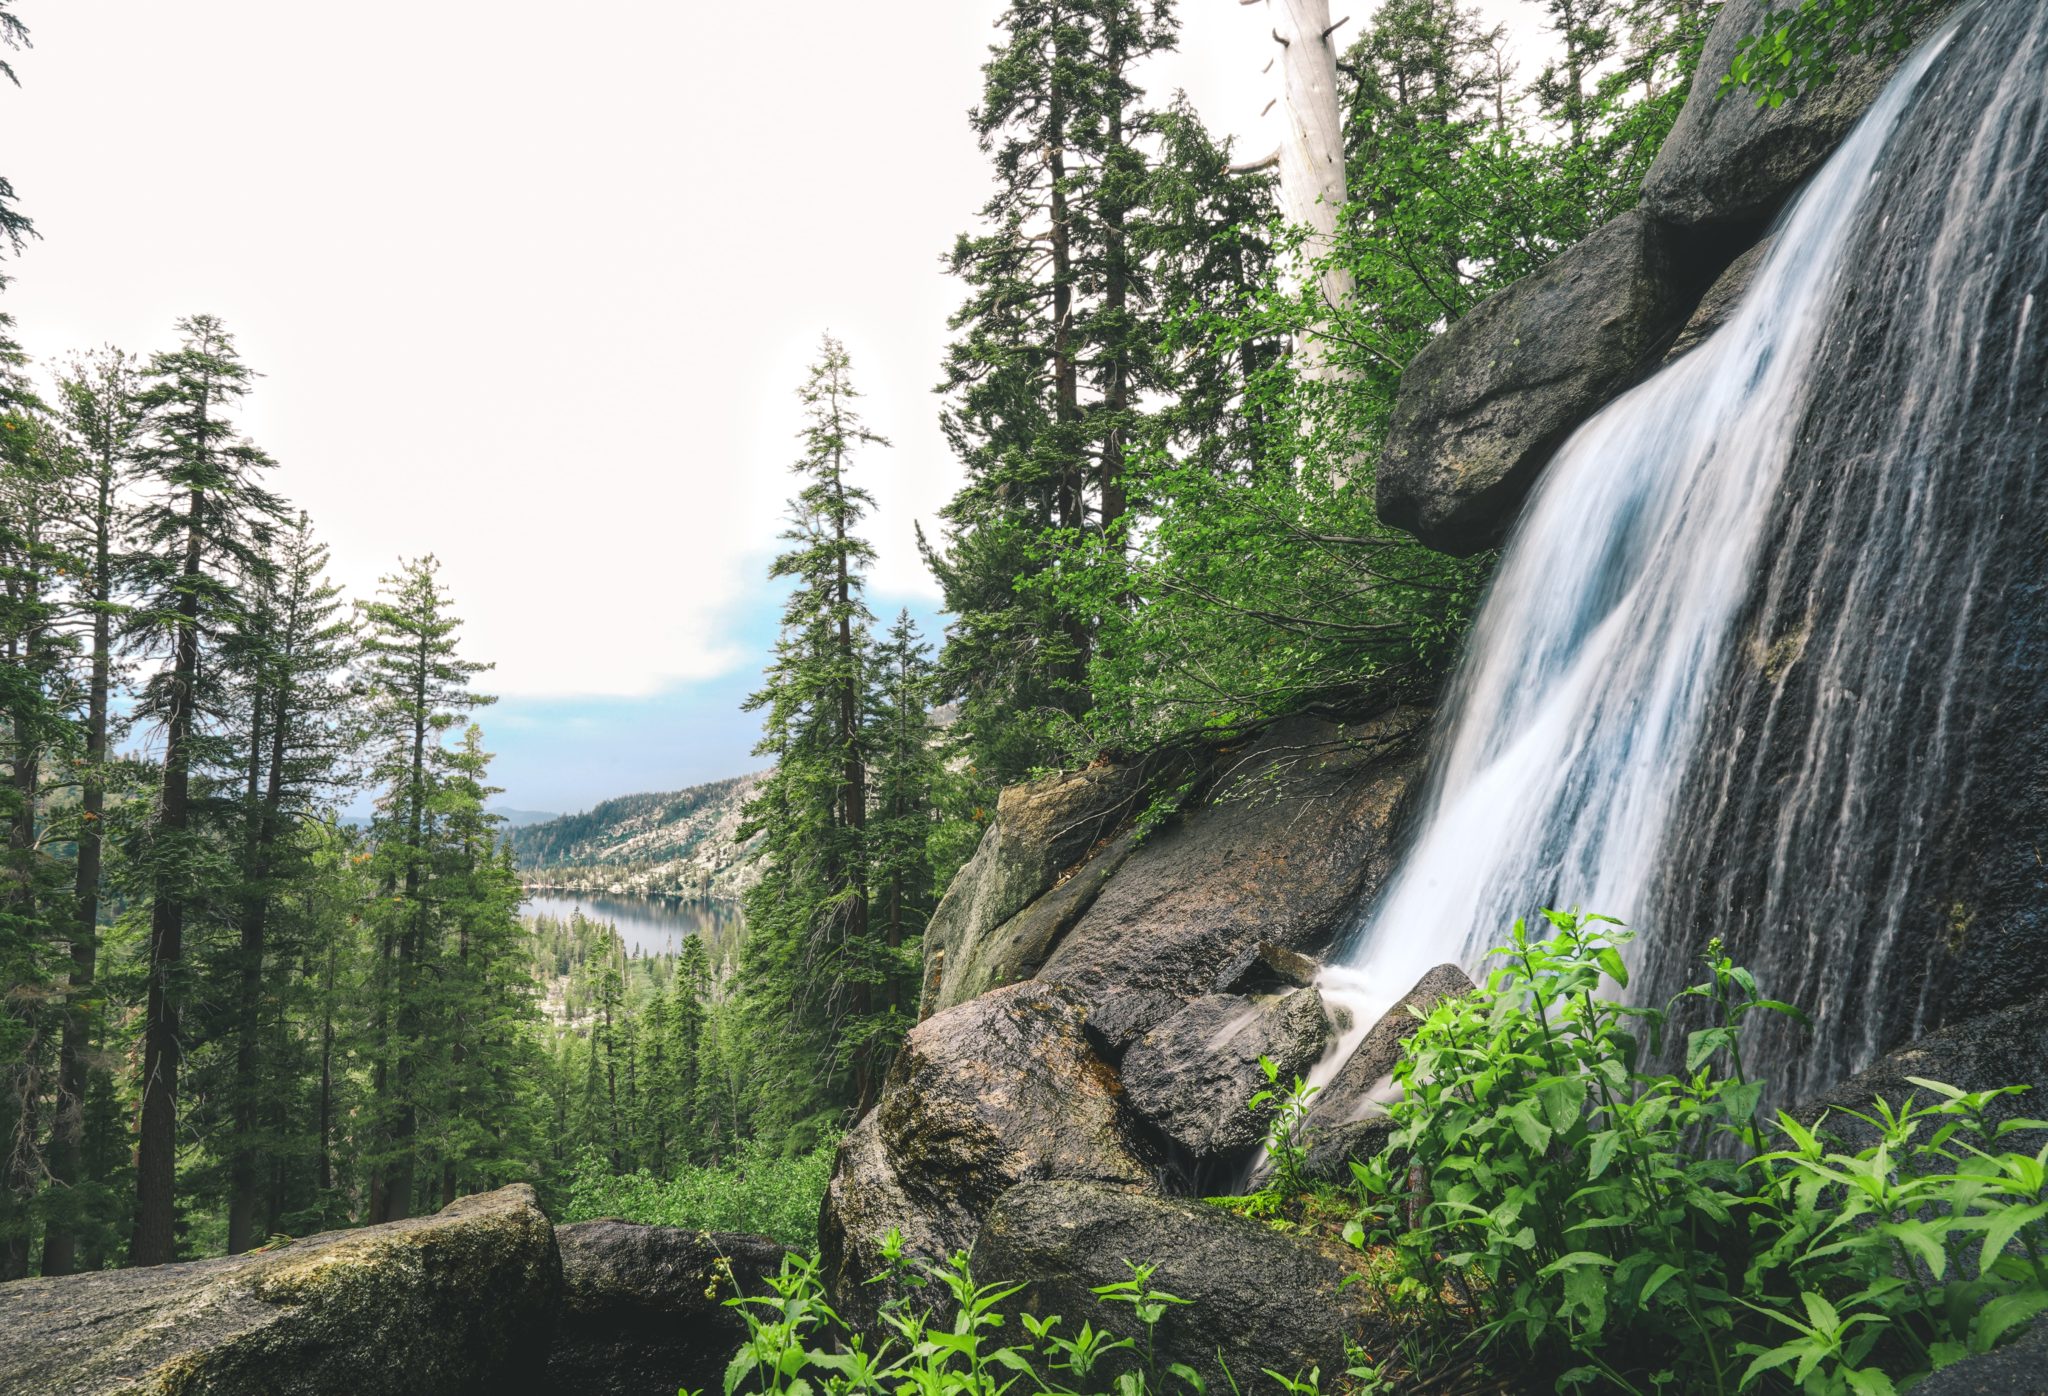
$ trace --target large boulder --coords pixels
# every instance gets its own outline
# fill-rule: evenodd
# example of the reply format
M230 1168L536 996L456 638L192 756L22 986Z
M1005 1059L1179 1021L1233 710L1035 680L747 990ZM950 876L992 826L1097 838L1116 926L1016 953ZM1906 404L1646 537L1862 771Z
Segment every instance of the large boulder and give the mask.
M1271 1059L1284 1082L1307 1072L1321 1055L1330 1030L1321 995L1313 988L1261 1000L1232 995L1199 996L1143 1036L1125 1056L1121 1072L1132 1106L1198 1166L1250 1148L1265 1136L1272 1120L1272 1106L1254 1112L1247 1103L1267 1085L1260 1058Z
M991 988L1029 977L1042 959L1049 939L1066 928L1101 882L1105 866L1099 861L1089 876L1061 880L1101 840L1128 819L1141 785L1140 771L1107 763L1005 789L974 856L953 879L924 932L925 982L919 1016L927 1017L973 998ZM1059 910L1018 928L1008 924L1057 886L1064 892Z
M1325 948L1390 871L1397 810L1419 768L1429 714L1404 707L1370 721L1345 726L1306 717L1277 725L1228 758L1211 796L1193 812L1144 839L1038 969L1039 981L1075 986L1087 1002L1089 1030L1114 1058L1193 997L1229 989L1262 946L1310 954Z
M557 1228L563 1276L563 1299L546 1368L545 1389L553 1396L673 1396L677 1389L718 1390L731 1356L748 1334L743 1318L724 1301L739 1295L767 1294L766 1281L778 1272L787 1248L764 1237L705 1232L600 1219Z
M1443 552L1467 556L1499 544L1544 465L1570 434L1643 374L1679 330L1705 282L1683 265L1667 232L1654 220L1632 211L1610 222L1536 272L1482 302L1423 349L1404 372L1376 479L1376 506L1381 519Z
M871 1319L876 1300L887 1296L866 1282L885 1272L881 1245L891 1229L901 1232L908 1253L932 1261L968 1248L997 1197L1022 1181L1079 1179L1139 1188L1156 1185L1155 1153L1128 1106L1118 1075L1097 1056L1086 1033L1084 1001L1075 990L1028 981L999 989L928 1019L910 1032L873 1111L843 1140L821 1215L821 1254L826 1282L838 1303L857 1320Z
M1739 91L1721 96L1721 83L1742 40L1755 33L1775 0L1728 0L1721 10L1704 49L1689 97L1642 184L1640 209L1662 222L1683 228L1727 228L1736 248L1766 224L1799 186L1820 167L1874 101L1899 61L1897 54L1874 53L1846 59L1831 80L1774 108L1759 105L1753 93ZM1923 31L1954 6L1957 0L1934 0L1918 18Z
M1155 1361L1162 1367L1180 1361L1198 1370L1210 1392L1267 1387L1266 1369L1294 1378L1319 1369L1326 1389L1338 1383L1345 1369L1345 1344L1367 1321L1361 1287L1346 1285L1344 1254L1198 1202L1148 1197L1082 1183L1050 1182L1023 1185L1007 1192L995 1206L972 1251L972 1269L978 1282L1023 1286L1003 1304L1008 1311L1062 1318L1061 1332L1073 1335L1084 1323L1144 1343L1144 1334L1130 1305L1103 1301L1092 1290L1132 1278L1128 1262L1156 1264L1151 1286L1190 1302L1167 1306L1154 1337Z
M39 1396L384 1396L463 1396L522 1385L544 1359L562 1278L554 1233L531 1188L520 1185L456 1202L434 1216L306 1238L274 1250L229 1258L16 1282L0 1289L0 1392Z

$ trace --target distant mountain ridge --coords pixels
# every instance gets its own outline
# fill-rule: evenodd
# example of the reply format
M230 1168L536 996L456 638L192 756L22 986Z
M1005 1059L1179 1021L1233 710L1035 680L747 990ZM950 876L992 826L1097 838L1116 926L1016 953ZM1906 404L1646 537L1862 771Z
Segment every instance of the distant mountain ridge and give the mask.
M755 773L673 791L632 794L604 801L585 812L561 816L510 831L516 858L530 885L585 890L736 899L758 879L754 840L742 842L738 835L742 809L766 773Z

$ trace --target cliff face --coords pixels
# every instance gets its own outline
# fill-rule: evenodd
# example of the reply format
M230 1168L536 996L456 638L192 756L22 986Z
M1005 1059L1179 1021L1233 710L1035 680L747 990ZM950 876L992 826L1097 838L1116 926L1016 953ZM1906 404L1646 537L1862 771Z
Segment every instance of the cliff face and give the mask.
M757 773L670 792L631 795L608 800L583 813L562 816L512 831L516 860L530 882L589 891L656 893L735 900L759 878L753 843L737 837L743 810L763 776Z

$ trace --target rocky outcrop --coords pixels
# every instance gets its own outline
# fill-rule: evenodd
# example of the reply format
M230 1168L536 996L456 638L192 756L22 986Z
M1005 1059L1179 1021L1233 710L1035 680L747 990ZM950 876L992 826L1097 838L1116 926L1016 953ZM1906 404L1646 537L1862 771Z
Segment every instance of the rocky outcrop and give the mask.
M1683 323L1697 295L1663 227L1633 211L1604 226L1535 273L1484 301L1425 347L1405 370L1376 477L1376 506L1382 521L1412 533L1432 548L1462 557L1499 544L1542 467L1566 438L1650 366Z
M1308 1071L1321 1055L1330 1030L1321 995L1312 988L1260 1000L1233 995L1200 996L1145 1034L1125 1056L1122 1072L1133 1108L1198 1165L1253 1147L1266 1135L1273 1113L1270 1105L1256 1112L1247 1103L1268 1084L1259 1060L1271 1059L1284 1083Z
M1071 877L1062 879L1103 837L1128 820L1141 781L1135 769L1105 764L1008 788L1000 795L996 814L969 863L954 877L924 934L926 965L921 1017L961 1004L992 988L1032 976L1053 942L1072 924L1122 858L1111 849Z
M1396 812L1419 768L1427 712L1406 707L1369 722L1346 725L1305 718L1278 724L1242 750L1224 753L1213 793L1198 808L1143 840L1044 961L1037 978L1078 989L1087 1005L1089 1030L1114 1058L1192 998L1226 989L1263 944L1294 952L1319 952L1334 938L1359 900L1374 891L1390 869Z
M1736 258L1708 289L1665 354L1663 362L1668 364L1697 348L1732 317L1775 240L1767 236Z
M520 1185L456 1202L434 1216L301 1239L276 1250L215 1260L16 1282L0 1289L0 1392L30 1396L96 1396L113 1392L175 1396L453 1396L512 1388L524 1381L544 1358L562 1277L553 1231L530 1187Z
M544 1388L552 1396L673 1396L678 1389L720 1390L725 1368L748 1332L742 1317L724 1302L738 1294L761 1296L780 1266L787 1249L765 1237L704 1232L603 1219L562 1226L556 1231L564 1280L561 1308L547 1362Z
M1775 107L1761 106L1749 92L1721 93L1720 86L1742 40L1757 32L1773 0L1727 0L1703 49L1692 91L1642 184L1640 207L1653 218L1676 227L1720 226L1751 238L1827 158L1874 101L1899 61L1899 55L1875 53L1846 58L1833 79ZM1920 16L1923 31L1954 6L1957 0L1935 0Z
M1089 1184L1053 1182L1018 1186L1000 1198L972 1251L973 1272L980 1282L1022 1285L1004 1306L1006 1310L1062 1317L1062 1332L1076 1333L1083 1323L1143 1342L1144 1336L1130 1305L1101 1300L1093 1289L1132 1278L1128 1261L1155 1264L1151 1286L1191 1303L1167 1306L1153 1339L1156 1364L1186 1363L1200 1373L1212 1393L1234 1389L1265 1388L1268 1368L1293 1378L1320 1369L1326 1387L1344 1372L1345 1341L1366 1321L1359 1289L1347 1286L1341 1256L1202 1203L1141 1196Z
M1080 994L1061 986L1030 982L999 989L929 1019L910 1032L875 1108L842 1142L821 1218L821 1255L826 1281L842 1307L865 1319L884 1295L866 1282L882 1272L881 1244L891 1229L900 1231L909 1254L936 1261L971 1245L987 1212L1007 1189L1029 1180L1078 1179L1139 1188L1156 1184L1156 1159L1125 1099L1119 1076L1098 1057L1084 1029L1085 1007Z
M1719 86L1740 41L1757 28L1770 0L1728 0L1714 26L1686 104L1646 177L1637 208L1607 224L1539 270L1483 302L1431 342L1406 368L1378 468L1375 504L1382 520L1449 554L1468 555L1499 544L1544 467L1572 432L1658 365L1668 352L1692 347L1727 316L1754 266L1709 293L1717 278L1752 246L1799 185L1823 163L1874 100L1899 59L1875 53L1847 60L1833 80L1777 107L1760 106L1744 91L1722 97ZM1954 1L1939 0L1921 21L1925 28Z

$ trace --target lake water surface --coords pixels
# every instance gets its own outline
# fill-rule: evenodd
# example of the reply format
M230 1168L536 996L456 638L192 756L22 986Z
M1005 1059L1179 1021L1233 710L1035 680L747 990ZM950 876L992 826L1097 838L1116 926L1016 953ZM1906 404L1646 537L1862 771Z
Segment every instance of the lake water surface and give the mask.
M647 955L677 952L686 936L701 936L714 958L732 941L741 924L741 911L735 902L557 891L528 890L522 909L523 915L567 920L579 910L587 920L611 923L629 950Z

